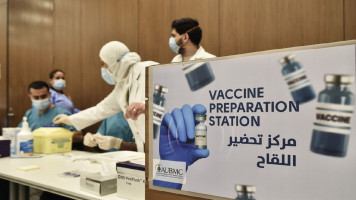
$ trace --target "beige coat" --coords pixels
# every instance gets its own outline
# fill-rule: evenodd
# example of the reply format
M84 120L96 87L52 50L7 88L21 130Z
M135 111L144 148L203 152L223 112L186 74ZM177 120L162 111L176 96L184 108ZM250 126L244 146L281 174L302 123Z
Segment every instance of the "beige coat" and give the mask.
M133 67L132 78L132 83L128 94L124 94L120 89L123 85L117 84L112 92L103 100L95 106L92 107L70 116L68 117L77 130L81 130L93 124L103 120L122 111L126 114L126 109L128 105L134 102L140 102L144 103L145 97L145 68L148 66L158 64L158 63L150 61L140 62L136 63ZM141 114L136 121L128 119L128 123L135 138L136 145L139 152L144 152L145 134L145 115Z

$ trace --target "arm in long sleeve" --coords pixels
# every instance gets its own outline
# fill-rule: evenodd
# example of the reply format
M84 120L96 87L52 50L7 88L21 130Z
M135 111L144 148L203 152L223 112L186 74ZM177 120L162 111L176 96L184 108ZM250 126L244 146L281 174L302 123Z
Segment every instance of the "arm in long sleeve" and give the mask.
M119 92L118 91L118 87L116 86L114 90L103 100L95 106L92 107L75 114L69 116L70 122L74 125L77 130L80 130L100 121L117 113L121 111L123 111L122 110L117 100Z

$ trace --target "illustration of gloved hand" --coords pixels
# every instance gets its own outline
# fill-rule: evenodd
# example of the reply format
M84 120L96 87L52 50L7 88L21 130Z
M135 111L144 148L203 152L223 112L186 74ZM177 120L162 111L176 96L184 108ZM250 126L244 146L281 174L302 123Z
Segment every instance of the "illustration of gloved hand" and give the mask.
M123 140L120 138L115 137L111 136L104 136L99 133L98 133L94 135L95 140L97 143L100 149L107 150L114 148L116 149L120 149L121 144Z
M205 158L209 156L209 149L196 149L194 144L195 132L195 126L196 122L194 116L196 114L205 114L207 110L203 105L199 104L194 105L193 108L186 104L181 108L183 109L176 108L170 113L166 113L163 118L160 130L160 134L159 149L161 160L165 160L186 162L186 167L188 170L188 167L201 158ZM163 181L154 180L154 185L178 189L181 189L181 184L171 183Z
M68 115L64 114L60 114L58 115L53 119L52 123L55 124L65 124L71 126L73 125L70 120Z

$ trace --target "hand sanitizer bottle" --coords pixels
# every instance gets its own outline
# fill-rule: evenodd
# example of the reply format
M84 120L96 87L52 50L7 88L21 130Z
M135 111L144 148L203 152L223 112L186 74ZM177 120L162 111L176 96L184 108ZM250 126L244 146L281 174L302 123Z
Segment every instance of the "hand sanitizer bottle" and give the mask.
M28 156L33 155L33 135L29 127L29 125L27 121L27 117L24 117L23 120L21 131L18 133L17 138L17 155L20 156Z

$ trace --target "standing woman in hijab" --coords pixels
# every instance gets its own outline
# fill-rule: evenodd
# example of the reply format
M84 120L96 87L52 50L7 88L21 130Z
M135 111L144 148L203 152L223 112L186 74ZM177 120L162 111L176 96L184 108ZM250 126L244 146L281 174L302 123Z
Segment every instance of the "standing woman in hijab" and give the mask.
M78 112L81 111L74 107L74 105L70 97L66 95L63 91L63 87L64 89L66 87L65 74L62 70L56 69L49 74L50 83L50 87L51 99L50 98L51 103L55 104L55 105L67 110L71 113L73 114Z
M64 123L62 124L73 125L78 131L122 111L127 119L128 123L135 138L138 152L144 152L145 132L145 115L144 117L145 107L144 103L145 97L145 68L148 66L158 64L157 62L149 61L141 62L140 56L134 52L130 52L126 45L117 41L113 41L104 45L101 49L99 55L101 63L102 76L105 80L115 82L115 88L107 97L95 106L92 107L70 116L62 114L54 118L53 123L58 124ZM119 137L114 140L104 140L98 137L97 141L99 148L102 146L119 149L122 141Z

